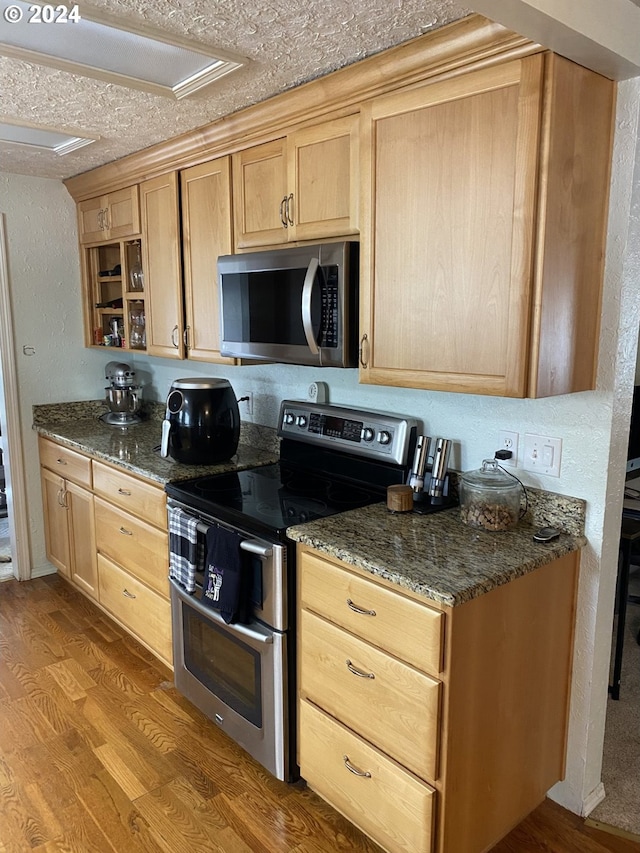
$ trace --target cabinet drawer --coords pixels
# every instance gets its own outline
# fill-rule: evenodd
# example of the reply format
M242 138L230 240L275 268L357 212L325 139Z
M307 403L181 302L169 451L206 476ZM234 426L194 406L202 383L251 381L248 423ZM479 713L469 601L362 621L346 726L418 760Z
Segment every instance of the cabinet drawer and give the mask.
M164 660L170 664L172 659L171 640L171 622L170 603L146 587L126 572L99 554L98 558L99 602L125 627L130 630Z
M168 571L168 534L157 529L96 497L95 504L96 543L98 552L106 555L129 571L140 580L164 596L169 598Z
M375 582L360 577L302 549L299 569L301 606L321 615L423 671L437 674L442 671L444 618L443 613L406 597Z
M162 489L142 481L94 460L93 465L94 492L121 507L147 521L165 530L167 529L166 495Z
M91 473L91 460L79 453L47 439L39 437L39 451L41 465L53 471L60 476L72 481L90 488L92 484Z
M300 734L299 757L301 775L315 791L361 829L391 853L429 853L431 849L435 794L434 790L341 725L307 702L303 700L300 704ZM353 769L371 774L367 776L358 775L347 768L347 761Z
M437 763L439 728L440 683L311 613L302 610L300 626L300 694L308 698L424 779L437 779Z

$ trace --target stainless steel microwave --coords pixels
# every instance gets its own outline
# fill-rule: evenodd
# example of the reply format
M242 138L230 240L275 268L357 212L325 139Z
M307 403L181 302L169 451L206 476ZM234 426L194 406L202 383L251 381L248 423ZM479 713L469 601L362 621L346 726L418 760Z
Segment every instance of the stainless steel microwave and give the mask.
M221 354L245 359L306 365L340 367L355 367L357 362L358 285L359 245L355 242L337 242L218 257L218 269L221 327Z

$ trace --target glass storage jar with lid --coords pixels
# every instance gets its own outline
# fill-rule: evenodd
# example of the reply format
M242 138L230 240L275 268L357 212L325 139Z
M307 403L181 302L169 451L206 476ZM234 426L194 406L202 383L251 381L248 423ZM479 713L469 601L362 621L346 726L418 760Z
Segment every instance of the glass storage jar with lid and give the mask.
M495 459L484 459L481 469L462 474L460 489L461 520L468 525L490 531L504 531L513 528L519 521L522 490L522 485L516 478L503 471Z

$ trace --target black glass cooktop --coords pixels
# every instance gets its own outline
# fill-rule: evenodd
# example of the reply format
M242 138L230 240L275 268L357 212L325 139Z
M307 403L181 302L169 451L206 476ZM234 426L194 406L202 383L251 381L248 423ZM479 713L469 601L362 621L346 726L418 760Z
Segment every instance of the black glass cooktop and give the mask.
M384 489L351 483L316 472L311 473L292 468L281 462L248 470L202 477L168 484L165 489L169 496L207 514L233 523L246 525L248 520L262 529L283 534L287 527L324 517L384 500Z

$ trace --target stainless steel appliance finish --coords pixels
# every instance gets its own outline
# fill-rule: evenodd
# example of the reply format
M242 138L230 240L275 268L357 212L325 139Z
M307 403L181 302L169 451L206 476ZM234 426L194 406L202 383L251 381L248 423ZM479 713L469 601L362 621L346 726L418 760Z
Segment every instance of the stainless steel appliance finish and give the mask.
M253 616L247 624L227 624L217 612L202 602L203 574L199 576L196 594L190 594L174 580L170 580L171 592L174 674L175 687L224 731L251 754L276 777L283 780L291 777L289 699L289 644L293 642L289 628L289 600L287 586L287 548L280 543L249 535L239 546L255 560L256 585L259 590L253 594ZM205 536L210 523L221 526L221 521L200 514L199 535ZM180 506L188 512L189 508L170 499L169 506ZM236 530L232 525L222 526Z
M240 416L235 394L228 380L220 378L196 378L177 379L172 383L167 397L165 418L162 425L161 442L161 456L166 457L170 455L179 462L186 464L212 464L229 459L236 453L240 434Z
M142 387L135 382L135 371L126 363L111 361L105 366L105 377L110 384L105 387L106 397L109 407L109 412L102 416L102 420L109 424L117 426L127 426L141 421L139 413L142 400Z
M408 485L411 487L414 493L420 493L424 490L425 471L427 463L429 449L431 438L426 435L419 435L417 441L413 463Z
M443 438L437 438L433 458L431 477L428 488L428 493L432 499L437 500L442 498L445 485L445 478L447 473L450 453L452 445L451 440Z
M358 281L358 244L353 242L338 242L219 257L218 262L219 295L221 308L221 355L264 361L339 367L355 367L357 363Z
M278 431L280 436L292 438L321 446L330 446L338 450L355 455L381 459L397 465L407 465L410 445L415 442L416 420L379 412L366 411L306 402L286 401L282 404Z
M200 592L191 595L172 582L172 606L175 679L179 689L278 778L291 780L296 777L295 755L296 676L295 657L295 543L287 539L286 530L292 525L384 500L388 485L406 483L419 425L414 419L336 406L289 401L281 403L278 426L281 443L280 462L269 465L171 483L165 487L171 504L177 503L199 520L199 531L214 523L241 532L248 555L255 552L261 582L254 584L262 593L252 596L252 611L247 625L227 625L200 602Z

